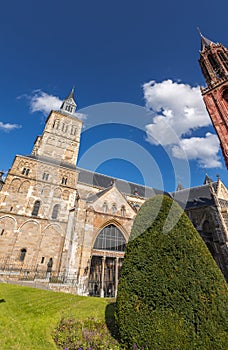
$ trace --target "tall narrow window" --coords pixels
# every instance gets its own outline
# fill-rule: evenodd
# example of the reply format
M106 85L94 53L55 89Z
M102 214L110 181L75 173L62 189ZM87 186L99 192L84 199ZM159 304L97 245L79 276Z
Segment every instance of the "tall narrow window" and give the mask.
M60 205L59 204L55 204L53 208L52 214L51 217L53 219L57 219Z
M112 214L116 214L117 210L116 204L113 204L112 207Z
M34 216L37 216L39 211L41 202L38 200L36 201L35 202L33 207L32 214L30 215Z
M210 63L217 78L221 78L223 74L223 71L216 58L212 55L208 55L208 59Z
M24 248L22 250L21 248L19 260L22 262L24 261L27 250Z
M75 136L76 134L76 128L73 124L71 127L71 135Z
M121 209L121 216L125 217L126 211L125 206L122 206Z
M53 128L54 128L58 129L59 127L59 121L60 120L56 119L53 124Z
M103 208L103 212L106 213L107 213L108 209L107 203L105 202L104 201Z

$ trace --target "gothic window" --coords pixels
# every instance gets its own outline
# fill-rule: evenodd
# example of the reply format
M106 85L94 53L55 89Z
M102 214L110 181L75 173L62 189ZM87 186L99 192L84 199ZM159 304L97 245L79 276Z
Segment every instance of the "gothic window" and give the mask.
M112 207L112 214L115 215L117 211L117 209L116 204L113 204Z
M201 65L202 71L208 85L210 84L211 80L211 78L209 74L206 66L204 62L201 62Z
M217 78L221 78L222 76L223 71L222 71L220 66L216 58L212 55L208 55L208 59L216 76Z
M57 219L60 205L59 204L55 204L53 208L52 214L51 217L53 219Z
M103 207L103 212L106 213L107 213L108 209L108 206L106 202L104 202Z
M126 211L125 206L122 206L121 209L121 216L125 217Z
M224 52L218 52L218 55L221 60L221 61L223 64L226 70L228 71L228 59Z
M226 89L223 93L223 98L228 104L228 89Z
M94 245L94 249L102 250L121 251L125 251L126 245L126 241L123 235L119 229L115 226L115 225L111 224L102 229L102 230L97 237Z
M1 231L1 237L3 235L5 230L3 228Z
M64 133L65 126L64 122L62 125L62 130Z
M44 263L45 257L42 257L41 260L41 264L43 264Z
M22 250L21 248L19 260L22 262L24 261L27 250L24 248Z
M28 176L30 169L28 168L23 168L22 173L24 175Z
M42 178L43 180L47 181L49 177L49 174L44 172Z
M38 200L36 201L35 202L33 207L32 214L30 215L34 216L37 216L39 211L41 202Z
M61 184L62 183L64 185L68 184L67 183L67 179L68 178L64 177L63 176Z

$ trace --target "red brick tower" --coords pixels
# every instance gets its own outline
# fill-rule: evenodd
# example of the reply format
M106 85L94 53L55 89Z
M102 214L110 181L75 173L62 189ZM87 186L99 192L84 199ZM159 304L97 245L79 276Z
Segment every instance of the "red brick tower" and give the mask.
M218 136L225 161L228 170L228 51L222 44L214 43L201 34L201 49L199 62L201 67L201 69L206 81L207 87L202 89L202 94L206 107Z

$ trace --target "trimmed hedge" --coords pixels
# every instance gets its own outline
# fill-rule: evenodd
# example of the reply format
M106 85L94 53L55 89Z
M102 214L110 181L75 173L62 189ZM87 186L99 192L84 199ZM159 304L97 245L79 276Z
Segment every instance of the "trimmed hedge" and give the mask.
M123 263L118 289L116 312L116 320L119 331L120 340L129 350L136 344L138 348L162 350L169 350L174 349L183 350L187 349L192 350L223 350L228 349L228 322L227 318L228 292L226 283L222 274L217 266L203 241L186 215L178 205L168 197L159 195L152 198L145 202L141 208L135 220Z

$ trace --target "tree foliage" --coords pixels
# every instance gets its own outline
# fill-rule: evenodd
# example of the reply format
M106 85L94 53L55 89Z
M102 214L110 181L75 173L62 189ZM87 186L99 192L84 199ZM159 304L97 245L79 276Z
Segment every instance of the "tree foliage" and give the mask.
M222 274L213 259L203 241L184 212L179 205L166 196L155 196L144 203L135 219L122 268L118 289L116 312L116 320L119 330L119 335L122 342L130 350L135 343L140 348L168 350L175 349L183 350L188 349L206 350L213 349L220 350L228 349L228 324L227 315L228 295L227 286ZM169 227L169 231L163 229Z

